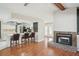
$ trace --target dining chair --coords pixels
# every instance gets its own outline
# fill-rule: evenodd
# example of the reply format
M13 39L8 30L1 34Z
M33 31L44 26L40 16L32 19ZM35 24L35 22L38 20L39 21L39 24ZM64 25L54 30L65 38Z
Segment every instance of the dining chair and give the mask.
M24 33L24 34L21 38L21 43L24 43L22 42L26 43L28 39L28 43L29 41L29 33Z
M35 32L32 32L29 36L30 39L31 37L31 42L34 41L35 43Z
M17 45L19 44L19 38L20 34L13 34L13 36L11 36L10 45L10 46L14 45L12 46ZM12 42L13 42L13 43L12 44Z

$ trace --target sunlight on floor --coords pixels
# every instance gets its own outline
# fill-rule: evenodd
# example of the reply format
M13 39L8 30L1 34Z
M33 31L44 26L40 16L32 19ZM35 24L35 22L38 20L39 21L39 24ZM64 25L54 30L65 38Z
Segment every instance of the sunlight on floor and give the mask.
M45 48L49 47L48 46L48 42L53 41L53 38L45 38L44 42L45 40Z

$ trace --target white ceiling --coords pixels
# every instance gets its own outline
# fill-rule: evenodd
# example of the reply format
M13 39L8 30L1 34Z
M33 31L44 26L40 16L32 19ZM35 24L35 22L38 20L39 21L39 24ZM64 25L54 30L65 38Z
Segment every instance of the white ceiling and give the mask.
M46 21L46 17L47 18L51 18L54 11L59 10L56 6L53 5L55 4L43 3L30 3L26 6L24 6L24 3L0 3L0 6L7 8L13 13L22 14L22 15L35 17L45 19ZM49 16L50 14L50 17Z
M79 7L79 3L64 3L65 8L70 8Z
M41 17L45 17L45 19L48 15L51 15L51 17L54 11L58 11L60 9L58 8L53 4L51 3L30 3L26 6L24 6L24 3L0 3L0 6L3 7L8 8L11 12L18 13L23 15L30 16ZM79 4L77 3L63 3L64 7L66 8L70 8L79 7ZM47 16L45 16L46 14Z
M56 7L52 4L48 3L30 3L26 6L24 6L24 3L0 3L0 6L6 7L14 10L14 9L18 10L16 9L22 10L26 10L30 8L37 8L42 7L40 8L50 7L48 8L52 7L54 11L55 9L56 11Z
M31 14L39 13L37 14L44 13L45 13L45 14L50 12L51 14L54 10L55 11L59 9L55 6L53 5L55 4L45 3L30 3L26 6L24 6L24 3L0 3L0 6L5 7L12 11L13 12L15 12L20 13L25 15L28 14L28 15Z
M21 10L25 11L29 9L29 10L33 8L39 9L39 7L44 8L45 8L47 7L52 9L52 11L55 11L59 9L53 4L47 3L30 3L26 6L24 6L24 3L0 3L0 6L2 6L10 9L15 11L16 10ZM79 7L79 3L63 3L64 7L67 8L75 7ZM47 10L48 9L46 9L46 10ZM45 11L45 10L44 9L44 11Z

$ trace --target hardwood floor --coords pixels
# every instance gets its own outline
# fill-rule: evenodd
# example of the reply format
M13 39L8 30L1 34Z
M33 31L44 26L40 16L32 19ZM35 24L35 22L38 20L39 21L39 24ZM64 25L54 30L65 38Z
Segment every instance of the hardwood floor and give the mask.
M45 42L42 42L38 43L32 43L20 45L10 48L7 48L0 51L0 56L78 56L79 54L79 53L76 53L64 51L60 49L55 48L47 47L48 46L43 43Z

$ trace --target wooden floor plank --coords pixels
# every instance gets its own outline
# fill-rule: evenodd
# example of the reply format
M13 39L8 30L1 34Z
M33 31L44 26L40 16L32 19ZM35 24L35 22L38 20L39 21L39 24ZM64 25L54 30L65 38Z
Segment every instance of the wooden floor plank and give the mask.
M77 53L64 51L60 49L48 47L45 46L44 42L40 42L42 43L32 43L20 45L10 48L7 48L0 51L0 56L79 56L79 52Z

